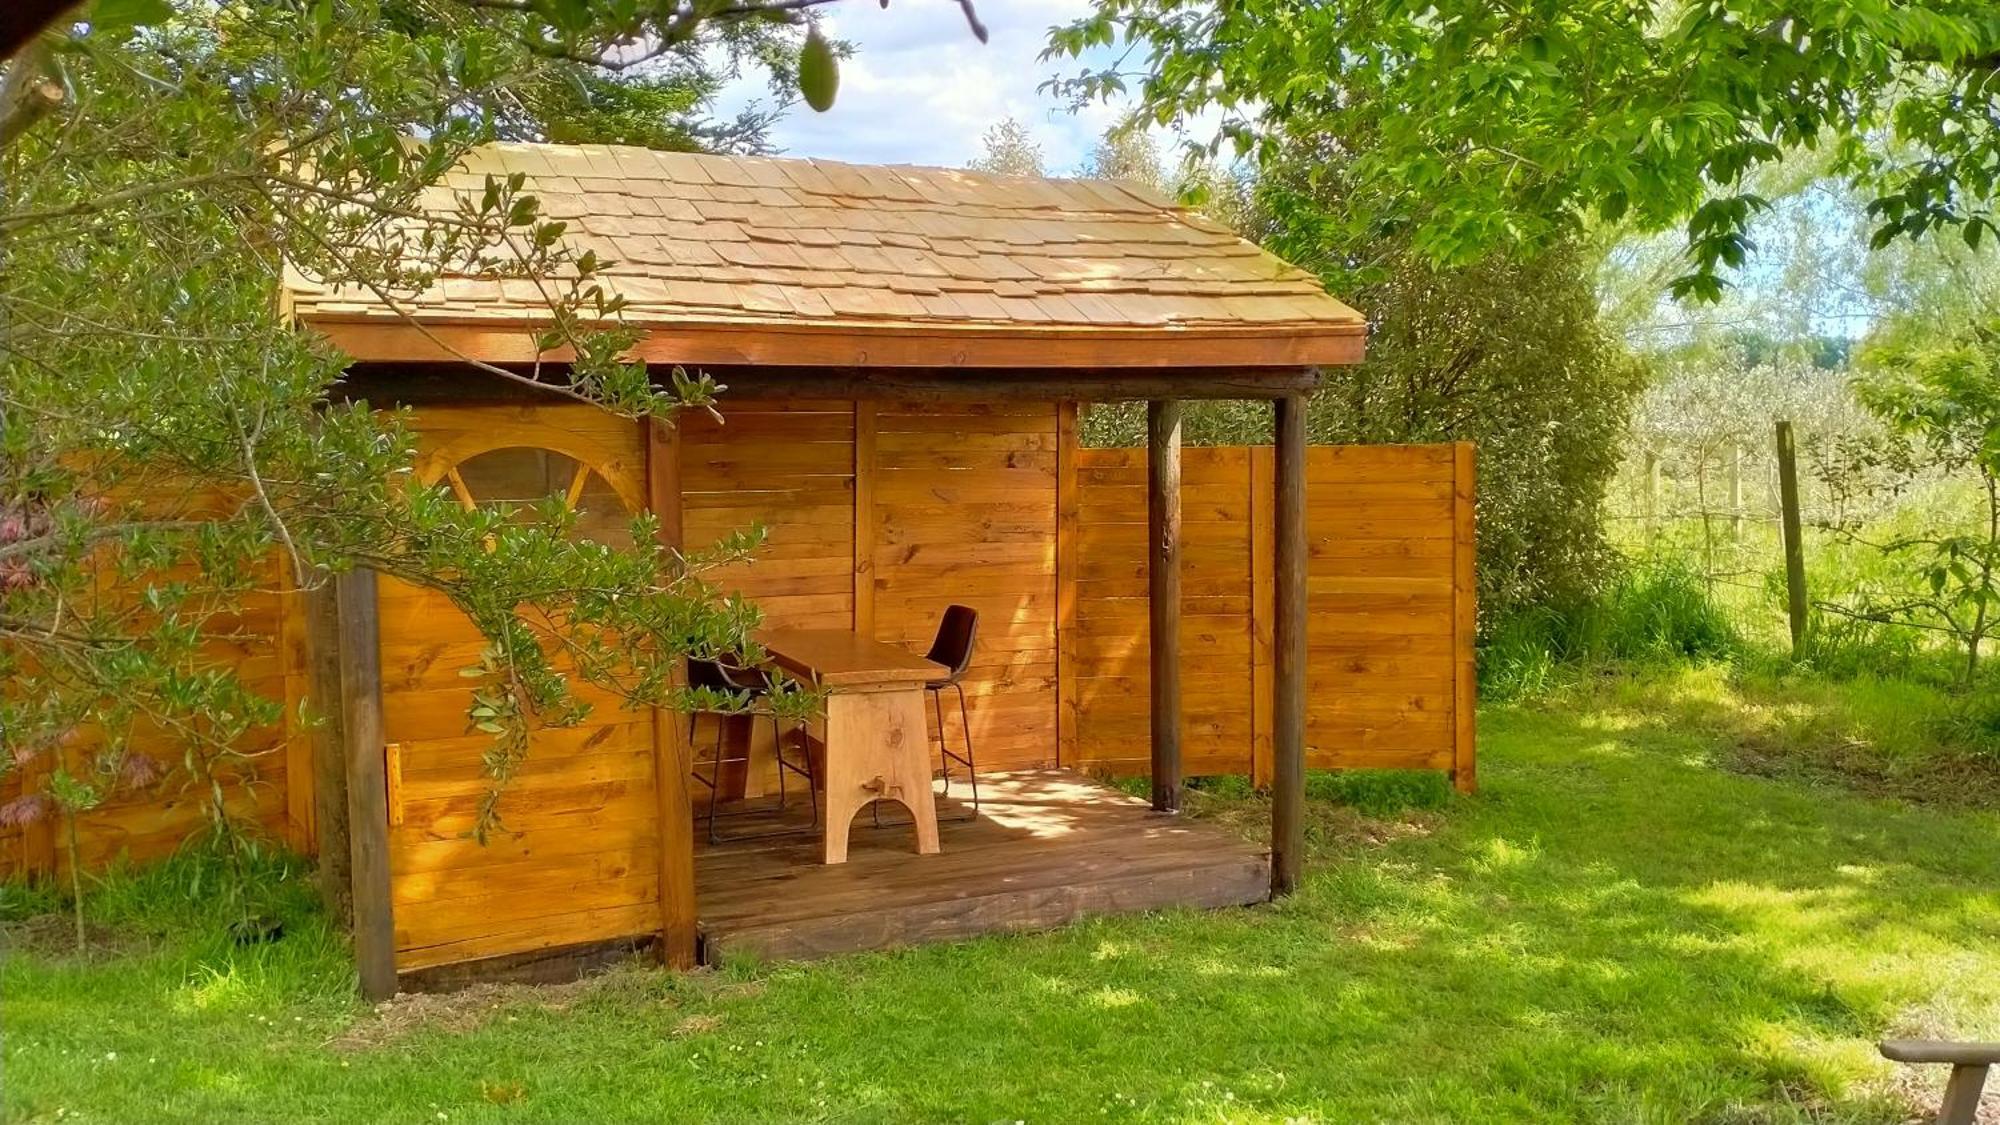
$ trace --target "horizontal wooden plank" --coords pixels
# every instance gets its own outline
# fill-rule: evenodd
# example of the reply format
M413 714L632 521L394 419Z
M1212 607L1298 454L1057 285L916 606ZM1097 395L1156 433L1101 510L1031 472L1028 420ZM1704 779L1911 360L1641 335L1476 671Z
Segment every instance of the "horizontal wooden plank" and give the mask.
M454 938L428 933L422 943L405 945L399 929L397 968L403 971L509 953L521 953L592 941L657 932L659 925L659 908L656 900L614 905L555 916L529 918L503 923L485 922L468 935Z

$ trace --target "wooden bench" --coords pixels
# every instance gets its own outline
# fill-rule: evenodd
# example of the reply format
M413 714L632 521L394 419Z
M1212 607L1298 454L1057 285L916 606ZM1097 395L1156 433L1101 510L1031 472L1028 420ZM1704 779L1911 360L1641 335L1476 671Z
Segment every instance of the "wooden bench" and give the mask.
M1974 1125L1983 1087L1991 1067L2000 1063L2000 1043L1988 1042L1984 1043L1923 1040L1888 1040L1879 1044L1880 1053L1889 1060L1914 1064L1945 1064L1953 1067L1936 1121L1941 1125Z

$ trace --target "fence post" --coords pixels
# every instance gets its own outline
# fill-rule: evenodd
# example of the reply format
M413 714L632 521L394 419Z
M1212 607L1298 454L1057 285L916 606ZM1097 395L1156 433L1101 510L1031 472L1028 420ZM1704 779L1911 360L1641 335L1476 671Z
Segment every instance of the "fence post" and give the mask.
M1644 530L1648 547L1654 545L1658 532L1658 507L1660 488L1660 459L1656 451L1648 448L1644 460L1646 479L1646 490L1644 512Z
M1793 428L1789 420L1776 421L1775 434L1780 487L1781 517L1786 574L1788 613L1794 661L1804 661L1807 620L1807 598L1802 529Z
M1744 523L1743 476L1744 446L1740 440L1732 439L1728 478L1728 489L1730 509L1730 533L1732 541L1739 542L1743 539Z

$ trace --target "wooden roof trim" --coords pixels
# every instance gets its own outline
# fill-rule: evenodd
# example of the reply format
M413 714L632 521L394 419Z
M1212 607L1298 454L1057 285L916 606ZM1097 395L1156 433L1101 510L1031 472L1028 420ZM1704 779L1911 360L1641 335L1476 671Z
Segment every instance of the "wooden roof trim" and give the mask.
M892 367L1131 368L1319 366L1357 364L1365 357L1366 327L1361 323L1113 329L1102 326L1063 328L1004 326L956 327L931 331L907 326L752 322L741 324L652 325L630 356L654 364L724 364L832 367ZM536 353L537 324L406 322L372 318L338 319L318 317L307 323L356 362L447 362L469 360L500 364L568 361L567 350Z

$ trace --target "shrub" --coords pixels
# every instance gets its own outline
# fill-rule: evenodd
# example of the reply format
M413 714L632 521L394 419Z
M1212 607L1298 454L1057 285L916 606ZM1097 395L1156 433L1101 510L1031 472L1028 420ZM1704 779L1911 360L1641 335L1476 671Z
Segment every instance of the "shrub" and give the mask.
M1528 607L1495 624L1479 654L1481 693L1490 700L1520 698L1545 692L1562 681L1568 668L1609 660L1657 661L1723 659L1735 656L1743 648L1740 635L1693 567L1674 557L1656 557L1628 566L1599 595Z

